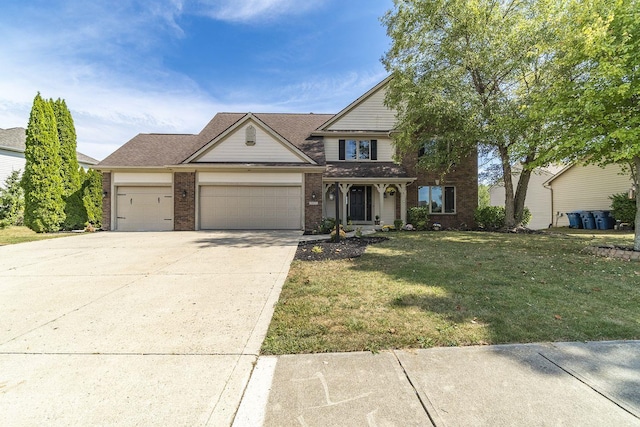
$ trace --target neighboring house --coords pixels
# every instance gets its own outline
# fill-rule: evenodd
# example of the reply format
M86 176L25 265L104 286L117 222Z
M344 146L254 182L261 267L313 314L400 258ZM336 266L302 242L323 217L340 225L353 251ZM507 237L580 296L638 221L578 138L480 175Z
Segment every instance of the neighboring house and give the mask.
M609 196L619 193L628 193L633 185L630 173L623 173L620 165L610 164L603 168L596 165L573 164L566 167L545 182L545 186L551 189L552 199L552 210L554 214L554 226L568 226L569 222L566 213L576 211L610 210L611 204Z
M456 166L446 176L416 172L417 155L407 156L400 165L394 161L395 151L390 135L395 123L395 113L384 106L385 87L389 79L386 79L337 114L290 114L218 113L198 135L139 134L97 165L103 173L103 228L123 231L146 230L255 229L316 229L323 217L334 217L337 202L343 224L350 220L355 225L373 225L376 216L389 225L397 218L406 221L407 207L428 205L432 211L430 218L446 227L473 227L473 212L477 205L477 155L472 155ZM340 196L335 198L335 184Z
M550 166L543 168L538 168L532 171L525 200L525 206L529 208L532 217L527 227L533 229L544 229L549 227L554 221L554 215L552 207L551 189L544 187L544 183L563 168L556 166ZM493 185L489 189L491 206L505 206L505 189L502 181ZM519 181L521 166L514 167L513 180L514 192Z
M7 129L0 129L0 186L4 185L6 178L10 175L12 171L17 170L24 171L25 159L24 155L26 138L26 129L19 127ZM98 164L98 160L92 158L77 151L77 158L80 166L86 169Z

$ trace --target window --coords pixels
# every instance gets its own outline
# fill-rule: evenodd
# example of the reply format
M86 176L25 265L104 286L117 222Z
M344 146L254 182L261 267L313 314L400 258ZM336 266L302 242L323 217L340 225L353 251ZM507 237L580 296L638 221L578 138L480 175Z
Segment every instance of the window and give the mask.
M377 140L339 140L339 160L356 161L377 160Z
M429 209L429 213L436 214L447 213L445 214L455 213L455 187L449 186L420 186L418 189L418 206L427 206Z

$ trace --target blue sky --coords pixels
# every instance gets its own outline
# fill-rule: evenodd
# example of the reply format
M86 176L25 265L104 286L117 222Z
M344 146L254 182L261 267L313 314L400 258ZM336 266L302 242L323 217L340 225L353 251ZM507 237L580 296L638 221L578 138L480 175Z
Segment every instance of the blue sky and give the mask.
M394 5L392 0L15 0L3 0L0 9L0 128L26 127L32 100L39 90L44 98L64 98L71 110L77 130L79 151L101 160L139 132L198 133L217 112L301 112L336 113L388 75L379 61L390 44L379 18Z

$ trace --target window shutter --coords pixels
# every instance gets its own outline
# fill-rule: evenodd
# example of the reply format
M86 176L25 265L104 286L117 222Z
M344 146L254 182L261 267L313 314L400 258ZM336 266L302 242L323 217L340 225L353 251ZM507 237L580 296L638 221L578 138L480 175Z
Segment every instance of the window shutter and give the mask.
M370 146L371 151L370 156L371 160L377 160L377 140L373 139L369 142L371 143L371 148Z
M341 139L340 141L339 139L339 160L345 160L345 140Z

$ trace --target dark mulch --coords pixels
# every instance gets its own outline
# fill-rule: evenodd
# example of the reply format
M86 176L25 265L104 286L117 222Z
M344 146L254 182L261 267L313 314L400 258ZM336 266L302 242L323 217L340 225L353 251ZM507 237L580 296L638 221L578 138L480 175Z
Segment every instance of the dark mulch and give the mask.
M306 261L312 261L331 260L353 258L361 256L364 252L369 244L375 244L389 239L386 237L351 237L340 241L339 243L335 243L327 241L316 241L300 242L297 249L294 259Z

